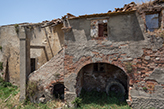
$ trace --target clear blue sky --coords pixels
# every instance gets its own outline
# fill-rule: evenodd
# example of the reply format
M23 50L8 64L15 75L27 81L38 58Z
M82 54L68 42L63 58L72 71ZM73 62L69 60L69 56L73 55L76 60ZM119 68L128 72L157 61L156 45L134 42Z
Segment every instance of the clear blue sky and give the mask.
M11 24L27 22L32 23L36 23L41 22L47 20L51 20L55 18L60 18L66 14L66 13L70 13L76 16L81 15L97 13L105 13L109 11L107 10L114 10L114 8L120 8L124 6L124 4L127 4L133 1L138 2L143 1L145 0L0 0L0 25L4 25Z

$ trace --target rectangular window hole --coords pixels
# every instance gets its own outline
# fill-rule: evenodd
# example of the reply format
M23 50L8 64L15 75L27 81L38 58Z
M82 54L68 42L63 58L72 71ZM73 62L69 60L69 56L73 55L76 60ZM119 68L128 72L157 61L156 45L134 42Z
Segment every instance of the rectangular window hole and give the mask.
M161 15L159 13L156 13L152 14L147 14L146 17L146 25L147 31L149 31L153 32L154 30L159 28L160 26L160 19L159 15Z

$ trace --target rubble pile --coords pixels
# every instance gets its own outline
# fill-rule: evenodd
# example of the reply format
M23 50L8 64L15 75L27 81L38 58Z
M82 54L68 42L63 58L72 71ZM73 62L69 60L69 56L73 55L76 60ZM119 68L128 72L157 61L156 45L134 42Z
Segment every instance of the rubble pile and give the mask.
M153 13L151 12L157 12L161 11L161 10L164 5L163 2L164 4L164 0L153 0L155 1L151 1L143 3L137 6L137 11L142 14L142 13L147 12L147 13L149 12Z
M164 5L164 0L153 0L155 1L151 1L140 4L136 4L135 2L132 2L128 4L125 4L123 8L115 8L115 11L112 12L123 12L127 11L138 10L138 12L142 13L143 11L147 11L147 12L149 11L153 12L158 11L162 10L161 9ZM107 11L110 12L112 11Z
M115 11L112 12L122 12L134 10L137 9L134 7L138 6L134 3L136 2L132 2L128 4L125 4L123 8L115 8ZM108 12L110 12L109 10Z
M72 18L77 17L72 14L68 13L67 13L67 15L65 15L61 18L64 19L68 18Z
M63 22L63 20L58 18L59 19L55 19L51 21L45 21L41 23L45 23L44 24L42 27L52 26L53 27L59 24L62 24Z
M153 4L157 4L164 3L164 0L154 0L153 3Z

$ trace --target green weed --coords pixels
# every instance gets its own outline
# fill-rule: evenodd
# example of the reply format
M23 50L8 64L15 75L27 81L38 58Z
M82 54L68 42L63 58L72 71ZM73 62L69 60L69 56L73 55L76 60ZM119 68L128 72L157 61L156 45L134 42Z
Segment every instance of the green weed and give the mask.
M132 73L133 69L132 63L131 62L127 62L126 64L125 62L125 67L127 71L127 73Z
M82 99L78 97L76 97L74 101L71 103L77 106L78 107L80 107L82 103Z
M143 87L143 89L146 93L147 89L148 91L147 87Z
M5 82L0 76L0 97L1 99L5 99L11 95L12 93L13 96L17 94L18 93L17 86L15 86L8 82Z
M30 96L34 96L35 95L35 91L36 93L38 89L37 84L39 82L35 81L30 81L28 82L27 91L27 95Z
M0 109L53 109L58 107L62 107L63 105L64 104L60 101L55 100L48 102L46 104L38 103L40 104L35 103L37 104L32 103L29 101L28 101L25 103L23 103L19 102L19 92L20 92L17 88L17 86L15 86L8 82L5 82L0 76ZM10 98L5 102L4 102L8 97ZM33 87L35 87L34 85ZM8 96L12 96L10 97Z
M84 90L82 90L80 97L77 99L81 99L80 104L81 102L80 107L77 108L80 109L114 109L112 108L117 109L131 109L127 104L125 100L123 101L118 98L112 94L107 95L105 92L100 92L94 91L88 92Z
M17 24L14 25L16 33L18 34L19 30L19 25Z

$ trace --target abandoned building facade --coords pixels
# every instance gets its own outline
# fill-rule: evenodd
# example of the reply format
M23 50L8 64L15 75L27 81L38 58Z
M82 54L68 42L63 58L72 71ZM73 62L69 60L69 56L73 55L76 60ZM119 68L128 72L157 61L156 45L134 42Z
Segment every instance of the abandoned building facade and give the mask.
M5 80L17 85L20 85L20 100L25 99L26 94L32 95L28 93L28 91L30 84L36 84L37 88L32 93L33 96L30 96L31 101L38 103L39 102L45 102L54 98L55 93L60 93L63 98L69 103L80 95L82 89L89 91L95 90L100 92L118 91L125 95L128 95L127 102L132 108L148 108L152 107L159 108L163 108L164 98L164 46L163 42L164 34L163 30L164 28L164 6L163 1L155 0L154 2L145 4L138 7L133 2L120 9L119 8L112 12L97 14L85 15L76 17L71 14L66 15L60 19L55 19L51 21L46 21L41 23L33 24L25 23L25 24L1 26L0 29L0 44L1 48L0 52L1 70L1 75Z

